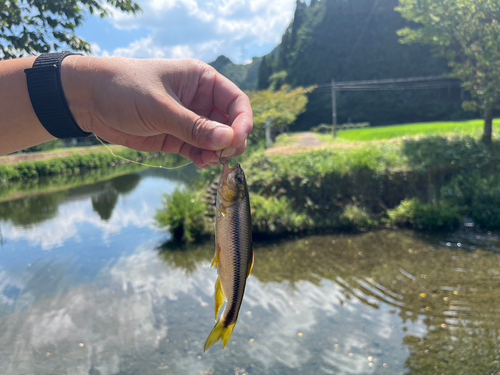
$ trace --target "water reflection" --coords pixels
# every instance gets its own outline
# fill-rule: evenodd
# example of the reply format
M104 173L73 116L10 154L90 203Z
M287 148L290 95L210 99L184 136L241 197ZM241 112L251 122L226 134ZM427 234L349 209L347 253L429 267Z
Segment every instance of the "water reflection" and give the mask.
M315 237L272 243L257 243L254 273L250 278L239 321L230 345L223 351L219 346L203 354L203 344L213 325L213 293L216 271L210 267L213 243L182 249L157 249L165 236L152 225L151 219L161 202L162 193L172 191L179 183L156 176L152 174L135 174L64 192L52 217L26 225L9 217L2 225L5 244L0 250L0 359L3 374L90 374L94 375L171 374L433 374L493 374L499 371L500 301L500 253L495 245L486 245L471 234L432 238L409 232L384 231L353 236L344 235ZM446 246L447 242L471 246ZM51 238L59 238L56 246Z
M24 227L28 227L32 225L52 218L57 215L59 202L65 199L67 195L65 192L52 193L54 194L27 197L22 199L4 202L0 205L0 220L9 220L15 225Z

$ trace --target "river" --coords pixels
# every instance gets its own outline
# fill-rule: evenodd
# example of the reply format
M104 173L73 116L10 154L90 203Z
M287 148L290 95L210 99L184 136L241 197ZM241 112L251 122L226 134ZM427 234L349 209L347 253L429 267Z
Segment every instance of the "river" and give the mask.
M141 170L89 181L51 188L32 186L25 193L15 195L0 204L0 353L1 373L7 375L70 375L231 374L500 374L500 240L497 235L464 227L458 233L432 236L409 231L380 231L351 235L345 234L299 238L255 244L256 257L254 270L249 280L238 323L229 346L223 351L219 343L205 354L202 347L214 323L214 286L217 271L209 267L214 250L211 242L185 248L161 248L170 236L155 225L154 215L162 206L162 196L191 183L194 169L182 173L160 170Z

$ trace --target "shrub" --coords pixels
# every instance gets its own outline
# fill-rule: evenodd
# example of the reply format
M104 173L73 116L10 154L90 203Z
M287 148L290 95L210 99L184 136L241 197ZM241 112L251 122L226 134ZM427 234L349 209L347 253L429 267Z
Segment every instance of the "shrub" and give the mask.
M38 177L38 172L35 163L31 162L23 162L18 164L13 167L14 168L18 171L20 178L33 178Z
M13 167L9 166L0 166L0 183L4 183L10 180L12 180L20 178L20 175L18 170Z
M156 219L157 223L163 227L167 227L172 235L174 241L181 242L193 242L207 234L205 222L205 217L206 207L199 194L193 192L187 189L183 190L177 189L172 195L165 195L164 199L163 208L157 212Z
M487 228L500 228L500 176L489 176L489 177L477 180L474 189L474 194L471 203L471 218L478 224Z
M366 229L372 227L376 222L370 216L365 209L354 204L348 204L345 208L339 219L341 226L351 229Z
M459 212L459 208L446 201L441 202L437 205L424 204L417 198L403 200L399 206L387 212L390 224L398 226L409 226L416 229L434 230L443 229L451 229L455 227L459 224L460 217Z
M291 202L285 197L272 197L268 198L257 195L251 195L251 208L254 231L268 234L273 233L277 234L287 232L296 232L312 226L312 222L307 215L295 212L292 208Z

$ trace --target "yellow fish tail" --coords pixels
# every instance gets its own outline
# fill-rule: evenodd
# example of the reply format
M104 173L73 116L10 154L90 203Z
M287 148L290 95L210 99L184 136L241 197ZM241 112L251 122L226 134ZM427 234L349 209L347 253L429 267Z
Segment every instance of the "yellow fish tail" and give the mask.
M206 351L216 343L222 339L222 345L224 349L229 342L231 338L236 323L230 325L225 327L221 318L216 324L209 336L205 344L204 351Z

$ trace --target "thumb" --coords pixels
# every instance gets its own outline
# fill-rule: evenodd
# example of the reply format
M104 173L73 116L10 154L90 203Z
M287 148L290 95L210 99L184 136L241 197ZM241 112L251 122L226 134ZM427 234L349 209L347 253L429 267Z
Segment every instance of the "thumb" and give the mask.
M170 120L168 126L167 132L184 141L198 148L209 150L221 150L231 145L233 141L234 135L233 129L229 126L209 119L201 116L191 111L180 104L176 103L176 105L170 112Z

